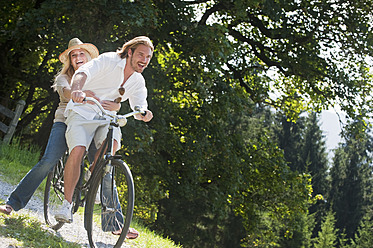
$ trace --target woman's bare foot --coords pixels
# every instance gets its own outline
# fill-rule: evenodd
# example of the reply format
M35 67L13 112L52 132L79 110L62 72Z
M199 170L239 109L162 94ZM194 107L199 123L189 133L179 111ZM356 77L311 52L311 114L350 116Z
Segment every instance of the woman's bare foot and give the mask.
M8 204L0 206L0 212L4 214L9 215L13 210L13 208L9 205Z

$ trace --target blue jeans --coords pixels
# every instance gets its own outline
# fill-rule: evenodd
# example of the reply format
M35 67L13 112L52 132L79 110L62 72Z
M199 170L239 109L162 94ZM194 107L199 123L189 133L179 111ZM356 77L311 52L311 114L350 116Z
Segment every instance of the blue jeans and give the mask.
M9 197L6 203L11 206L16 211L17 211L25 207L34 193L41 183L53 169L59 160L67 150L66 137L65 139L66 124L62 122L55 122L52 127L47 146L42 159L30 170L13 191ZM97 150L92 143L89 148L88 159L92 163L94 159L94 155ZM103 195L112 195L112 191L104 187ZM111 175L105 177L106 185L111 185ZM116 206L120 208L116 188L115 191L115 196ZM103 220L104 224L110 220ZM115 226L113 230L119 230ZM110 223L109 225L114 225L114 223Z
M107 173L104 177L101 185L103 194L103 202L106 207L115 209L114 213L113 211L102 211L101 215L102 219L102 230L106 232L111 231L117 231L122 229L124 224L124 218L118 196L117 188L114 181L114 187L112 187L112 173Z
M48 174L52 170L59 160L63 155L67 149L66 141L65 136L66 127L65 123L61 122L55 122L52 127L48 142L46 149L42 158L26 175L20 182L16 188L11 194L8 199L6 204L10 205L16 211L17 211L25 207L36 190L44 179Z

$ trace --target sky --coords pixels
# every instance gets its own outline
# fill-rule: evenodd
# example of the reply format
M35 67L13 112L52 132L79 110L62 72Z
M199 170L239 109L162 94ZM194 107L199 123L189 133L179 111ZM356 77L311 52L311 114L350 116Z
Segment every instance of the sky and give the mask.
M332 150L336 148L337 148L338 144L341 140L341 139L339 135L341 130L338 115L334 112L336 111L328 110L327 111L323 111L321 114L320 123L320 127L324 134L329 157L330 160L332 157Z

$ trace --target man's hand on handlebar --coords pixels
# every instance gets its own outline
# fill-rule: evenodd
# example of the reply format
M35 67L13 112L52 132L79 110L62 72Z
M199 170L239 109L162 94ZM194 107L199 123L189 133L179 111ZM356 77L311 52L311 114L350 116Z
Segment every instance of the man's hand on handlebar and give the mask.
M149 122L153 117L153 113L149 110L146 110L145 114L138 114L136 115L136 119L141 120L145 122Z

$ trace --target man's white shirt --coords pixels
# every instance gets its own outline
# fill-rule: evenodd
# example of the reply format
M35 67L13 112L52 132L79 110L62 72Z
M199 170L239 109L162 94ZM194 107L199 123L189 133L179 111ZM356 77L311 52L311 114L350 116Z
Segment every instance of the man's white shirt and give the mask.
M80 72L84 72L86 74L87 78L82 90L89 90L95 93L96 96L101 100L106 100L113 101L119 97L124 101L128 99L132 110L136 105L147 109L147 90L144 79L141 73L134 72L122 86L125 90L124 95L120 95L119 90L124 79L124 70L126 63L126 59L121 59L115 51L102 54L97 58L90 61L79 68L75 73L72 79L73 82L75 75ZM94 118L100 111L97 106L85 103L74 103L71 99L66 107L65 116L67 116L69 111L74 111L89 120Z

